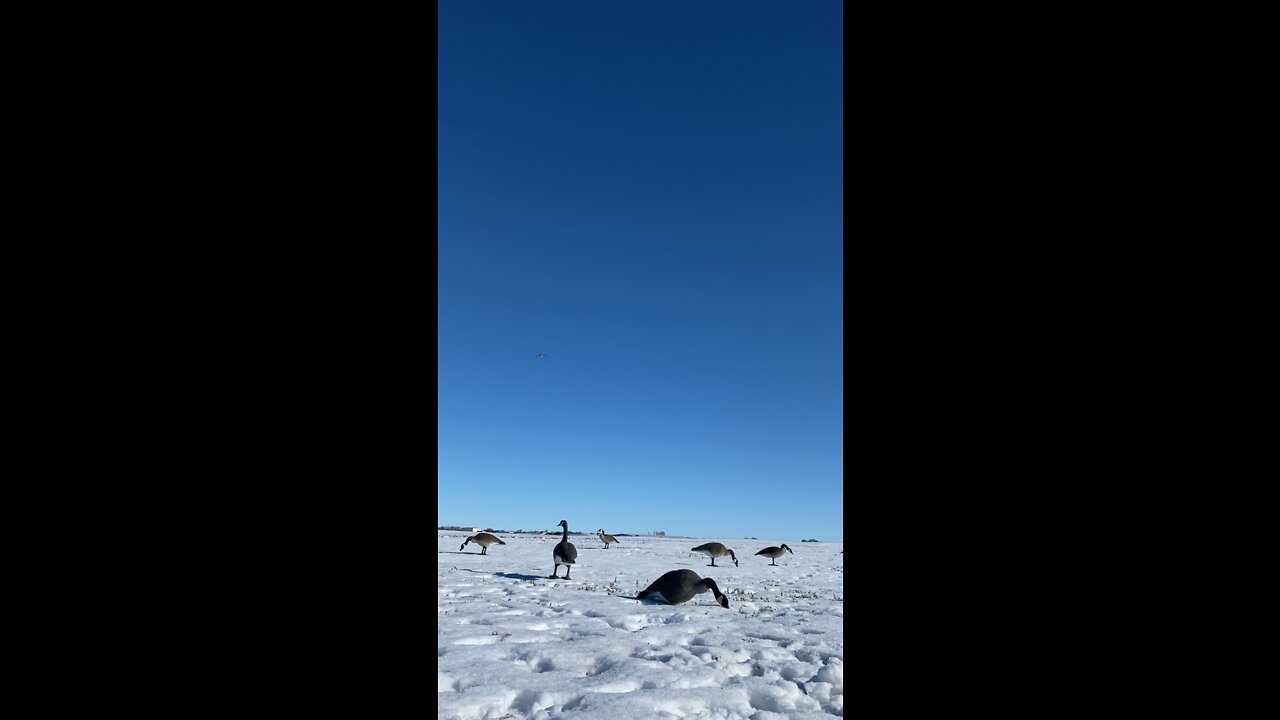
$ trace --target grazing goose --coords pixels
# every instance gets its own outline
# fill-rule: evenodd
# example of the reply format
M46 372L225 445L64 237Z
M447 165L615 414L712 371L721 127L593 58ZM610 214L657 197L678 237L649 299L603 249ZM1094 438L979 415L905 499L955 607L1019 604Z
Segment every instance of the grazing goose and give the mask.
M505 542L500 539L496 536L489 533L482 532L466 539L460 548L460 551L464 549L468 543L474 542L482 547L481 555L487 555L487 548L496 545L505 545Z
M597 532L599 538L605 545L605 547L607 550L610 543L616 543L620 542L614 536L604 533L602 529L599 529Z
M674 605L686 602L709 589L713 592L716 602L722 607L727 609L729 605L727 598L720 590L712 578L702 578L692 570L682 569L667 572L638 594L638 598L649 599Z
M776 558L783 556L787 552L795 553L785 544L782 544L781 547L768 547L756 553L757 556L764 556L773 559L771 565L776 565Z
M568 530L567 521L562 520L557 524L563 526L563 532L561 541L553 548L553 558L555 565L553 569L553 575L549 578L557 578L558 568L561 564L566 566L566 574L563 579L570 579L570 574L571 566L575 564L577 552L576 547L568 541Z
M692 548L691 551L706 554L711 558L710 566L715 567L714 562L715 558L727 555L731 557L736 567L739 564L733 552L724 545L720 543L712 542Z

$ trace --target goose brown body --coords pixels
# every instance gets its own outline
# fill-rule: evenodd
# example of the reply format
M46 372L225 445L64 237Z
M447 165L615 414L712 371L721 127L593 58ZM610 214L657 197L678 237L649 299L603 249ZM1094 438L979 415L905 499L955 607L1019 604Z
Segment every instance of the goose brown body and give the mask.
M553 548L553 560L555 564L551 578L556 578L558 574L558 567L563 564L566 568L566 574L563 579L569 579L571 567L576 561L577 551L575 545L568 541L568 526L566 520L561 520L558 524L563 527L562 540Z
M605 545L605 549L608 549L610 543L619 543L617 538L604 532L601 528L597 532L598 537Z
M480 532L466 539L460 548L460 551L464 549L468 543L475 543L482 547L480 554L483 555L487 554L487 549L492 546L497 545L505 545L506 543L496 536L489 533Z
M637 595L642 599L649 599L674 605L689 601L699 594L711 590L716 601L720 606L727 609L729 605L727 598L721 591L713 579L700 577L696 572L686 569L668 571Z
M716 568L714 560L718 557L730 556L736 567L738 562L733 551L722 544L717 542L711 542L692 548L691 551L706 554L711 558L711 562L709 566Z
M786 544L782 544L781 547L768 547L756 553L757 556L763 556L773 559L772 565L776 565L776 558L783 556L787 552L795 553Z

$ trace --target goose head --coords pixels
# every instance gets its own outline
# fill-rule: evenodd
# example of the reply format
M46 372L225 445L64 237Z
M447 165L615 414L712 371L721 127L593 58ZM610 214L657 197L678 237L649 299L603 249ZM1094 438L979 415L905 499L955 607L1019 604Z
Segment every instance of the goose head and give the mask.
M721 591L713 579L709 578L704 578L702 581L706 588L711 590L716 601L722 608L729 609L729 603L726 596Z

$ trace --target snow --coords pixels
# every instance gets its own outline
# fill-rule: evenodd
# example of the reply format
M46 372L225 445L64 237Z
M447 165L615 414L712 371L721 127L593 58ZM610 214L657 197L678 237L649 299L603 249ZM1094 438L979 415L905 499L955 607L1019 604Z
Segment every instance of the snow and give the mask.
M548 718L616 720L694 718L769 720L802 720L843 717L843 544L713 538L621 537L607 549L594 535L569 536L579 552L569 580L552 578L552 551L560 536L495 533L508 544L492 546L484 557L474 545L458 550L468 533L438 530L438 717L442 720L530 720ZM634 597L666 571L683 568L714 579L729 600L729 609L718 607L710 590L674 607ZM689 549L709 541L721 542L736 552L740 567L726 557L707 568L708 558ZM794 550L770 565L770 559L753 553L785 542Z

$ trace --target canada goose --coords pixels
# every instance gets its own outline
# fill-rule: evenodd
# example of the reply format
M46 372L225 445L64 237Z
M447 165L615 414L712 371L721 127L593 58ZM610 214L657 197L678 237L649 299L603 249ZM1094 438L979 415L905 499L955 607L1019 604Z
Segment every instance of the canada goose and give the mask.
M736 567L739 564L733 551L729 549L721 543L712 542L692 548L691 551L706 554L711 558L711 562L709 566L715 567L714 562L715 558L727 555L731 557Z
M496 536L489 533L482 532L466 539L460 548L460 551L464 549L468 543L474 542L482 547L481 555L487 554L487 548L496 545L503 545L507 544Z
M700 577L696 572L686 569L668 571L638 594L638 598L649 599L674 605L686 602L709 589L713 592L716 602L722 607L727 609L729 605L727 598L721 591L713 579Z
M768 547L756 553L759 556L764 556L773 559L770 564L776 566L776 558L783 556L787 552L795 553L785 544L782 544L781 547Z
M605 543L605 548L608 549L610 543L618 543L617 538L611 535L604 533L602 529L597 530L598 537Z
M568 541L568 530L567 521L562 520L557 524L563 527L562 540L553 548L553 558L555 565L553 569L553 575L549 578L557 578L558 568L561 564L566 566L566 574L563 579L570 579L570 575L571 565L575 564L577 552L576 547Z

